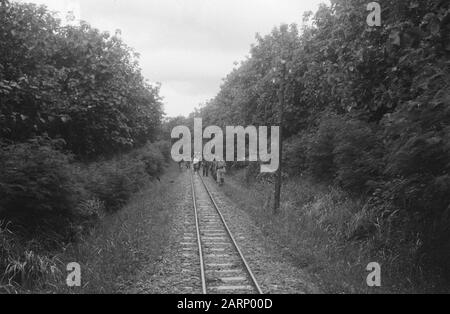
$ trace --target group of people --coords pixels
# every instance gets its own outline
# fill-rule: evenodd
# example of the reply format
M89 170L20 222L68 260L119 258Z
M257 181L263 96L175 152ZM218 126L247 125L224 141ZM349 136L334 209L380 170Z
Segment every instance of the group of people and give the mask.
M211 162L202 160L199 158L195 157L192 162L192 166L194 173L200 173L201 168L203 177L207 177L211 174L216 181L219 185L223 185L225 177L226 169L226 163L223 161L215 161ZM187 169L191 169L191 162L184 162ZM183 161L179 163L179 164L181 170Z

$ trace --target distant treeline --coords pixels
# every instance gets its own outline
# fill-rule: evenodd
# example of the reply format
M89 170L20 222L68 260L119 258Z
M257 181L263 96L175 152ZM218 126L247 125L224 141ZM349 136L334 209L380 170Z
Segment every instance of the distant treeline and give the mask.
M415 243L416 255L419 261L426 259L449 270L450 251L450 7L449 1L425 0L379 1L382 9L382 27L369 27L366 22L367 0L332 0L330 6L322 5L316 14L305 14L302 26L285 25L275 29L267 36L257 36L257 42L251 47L250 56L233 70L226 78L217 96L194 114L202 117L205 125L268 125L279 124L279 91L284 88L286 106L282 125L286 139L284 162L290 175L308 175L320 181L338 185L353 195L366 198L366 204L362 210L370 212L368 224L387 223L391 232L387 237L390 243Z

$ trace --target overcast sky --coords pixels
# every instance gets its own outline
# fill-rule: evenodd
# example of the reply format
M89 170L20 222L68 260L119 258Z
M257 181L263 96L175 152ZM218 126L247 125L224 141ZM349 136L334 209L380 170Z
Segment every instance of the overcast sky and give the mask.
M20 2L32 2L47 5L50 9L61 12L73 11L77 17L102 30L113 32L117 29L121 30L123 40L141 54L140 63L145 77L151 82L158 82L162 84L161 94L164 98L165 112L170 116L187 115L200 104L214 97L219 90L222 80L233 68L233 62L242 60L248 53L257 32L263 35L269 33L273 27L285 23L300 23L304 11L315 11L320 3L327 0L20 0Z

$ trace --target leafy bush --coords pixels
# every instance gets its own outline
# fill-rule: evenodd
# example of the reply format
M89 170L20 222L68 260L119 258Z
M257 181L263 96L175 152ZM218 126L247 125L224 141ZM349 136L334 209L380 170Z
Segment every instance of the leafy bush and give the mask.
M321 120L317 130L311 138L307 156L309 172L315 177L322 180L333 180L337 170L334 159L334 151L336 143L337 134L342 125L343 121L336 116L326 114Z
M86 232L91 230L98 222L104 218L105 214L105 204L96 197L93 197L90 199L81 200L75 208L74 213L75 218L73 222L72 230L75 231L73 235L75 239L79 239Z
M104 164L95 169L91 168L93 172L89 182L86 187L94 195L103 203L107 211L114 211L120 209L126 202L132 194L131 182L127 176L125 170L116 164Z
M165 164L164 158L157 145L149 144L143 148L110 160L92 163L87 165L70 163L70 158L58 149L60 142L39 138L27 143L0 147L0 218L12 223L0 223L0 291L15 292L19 287L30 289L43 282L55 282L57 277L61 275L59 261L48 252L60 249L65 243L82 239L84 234L95 226L104 216L105 212L114 212L123 207L133 193L137 192L146 182L162 172Z
M138 191L147 180L155 178L162 173L165 165L164 157L159 149L157 144L147 144L145 147L112 159L91 164L87 166L81 166L78 172L77 177L91 194L91 198L96 199L103 203L106 210L112 212L121 208L128 200L132 194Z
M154 178L162 173L165 163L163 155L156 144L149 144L140 150L106 161L92 163L86 166L81 164L72 164L69 156L61 152L59 148L63 143L42 138L37 138L26 143L6 146L2 146L0 150L0 219L5 219L12 222L16 226L20 225L26 234L33 236L40 231L51 230L68 236L77 231L77 225L93 225L101 214L102 210L115 211L121 208L128 200L133 193L137 192L148 179Z
M291 138L284 144L284 149L283 162L286 168L290 175L297 175L304 174L308 169L308 155L311 144L311 134L305 133L299 133L298 135Z
M172 160L171 151L171 146L170 142L166 141L159 141L154 143L159 150L162 154L166 163L170 162Z
M148 175L152 178L154 178L161 174L163 170L165 161L165 157L158 147L158 145L152 144L147 144L141 151L141 159L145 166L145 170Z
M363 192L369 189L368 183L374 180L380 175L383 165L383 150L377 132L367 123L358 119L328 113L324 113L316 130L309 133L301 133L286 142L284 162L290 174L304 174L308 173L321 180L332 181L348 191Z
M252 182L261 174L260 169L260 164L256 162L250 162L245 169L245 174L244 176L247 184L251 183Z
M335 183L347 190L361 193L367 191L370 187L369 183L378 179L382 171L383 165L383 147L378 135L369 124L360 120L352 119L342 119L340 127L336 135L333 153L334 157L334 163L336 166L336 172Z
M76 203L76 196L80 193L76 188L70 173L69 157L55 148L58 142L37 138L26 143L0 147L0 218L9 220L25 227L27 233L32 233L38 229L42 229L49 224L56 228L64 228L71 216L71 210Z

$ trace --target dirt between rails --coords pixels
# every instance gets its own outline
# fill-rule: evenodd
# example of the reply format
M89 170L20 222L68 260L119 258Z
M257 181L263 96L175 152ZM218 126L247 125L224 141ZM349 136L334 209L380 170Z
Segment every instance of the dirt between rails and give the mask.
M195 241L196 232L191 190L190 171L184 170L178 178L178 183L174 187L173 193L177 193L178 203L175 209L169 240L169 244L164 251L157 266L150 269L143 268L136 281L126 293L174 294L201 294L200 263L197 248L186 252L184 246L187 241ZM249 265L263 292L267 294L293 294L320 293L318 287L306 273L292 264L281 255L277 246L266 238L252 220L247 213L241 210L221 191L219 186L210 178L206 178L205 181L222 213L227 224Z

